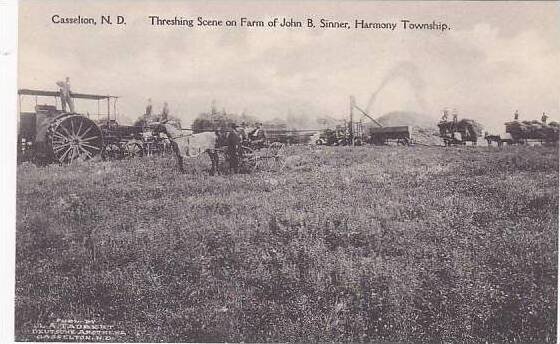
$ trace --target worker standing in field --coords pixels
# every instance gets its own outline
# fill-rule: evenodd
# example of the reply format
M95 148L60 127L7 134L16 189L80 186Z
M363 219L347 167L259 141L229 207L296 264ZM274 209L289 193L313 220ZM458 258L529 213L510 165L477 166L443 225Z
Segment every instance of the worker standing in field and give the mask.
M519 114L518 110L515 110L514 115L514 120L517 121L519 120Z
M242 122L240 127L238 129L238 133L242 142L246 141L247 140L246 123L244 122Z
M227 147L226 150L226 157L229 163L230 172L231 171L235 172L233 173L238 173L239 161L239 155L240 151L241 139L237 131L237 125L231 122L230 129L227 133L226 142Z

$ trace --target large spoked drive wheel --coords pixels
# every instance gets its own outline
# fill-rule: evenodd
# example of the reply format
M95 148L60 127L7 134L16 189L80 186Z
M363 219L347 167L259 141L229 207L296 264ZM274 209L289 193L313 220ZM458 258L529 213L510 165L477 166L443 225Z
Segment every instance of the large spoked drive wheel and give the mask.
M102 133L99 127L90 119L81 115L75 114L69 114L57 118L49 128L49 134L51 145L55 159L61 163L71 163L75 161L82 161L90 159L102 151L103 145Z

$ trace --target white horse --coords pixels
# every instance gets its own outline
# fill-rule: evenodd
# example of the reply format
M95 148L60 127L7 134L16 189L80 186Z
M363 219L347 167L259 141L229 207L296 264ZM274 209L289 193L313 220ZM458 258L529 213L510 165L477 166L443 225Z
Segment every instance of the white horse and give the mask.
M212 163L212 167L210 171L210 175L214 175L218 170L218 164L219 160L217 151L219 138L217 134L213 132L206 132L194 134L186 134L169 123L162 123L158 128L165 133L171 142L171 145L177 158L178 164L180 171L184 173L183 160L185 158L197 157L204 153L208 154Z

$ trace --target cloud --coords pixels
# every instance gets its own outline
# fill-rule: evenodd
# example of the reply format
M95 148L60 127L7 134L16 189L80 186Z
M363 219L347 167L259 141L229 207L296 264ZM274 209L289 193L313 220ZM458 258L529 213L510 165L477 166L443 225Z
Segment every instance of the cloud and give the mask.
M348 112L349 95L355 95L359 105L366 108L369 101L375 114L403 110L438 114L443 107L456 107L460 113L498 130L517 108L527 118L535 118L543 110L558 118L560 79L558 30L554 24L560 17L550 4L520 4L514 5L473 3L431 3L421 6L410 3L377 3L361 2L349 4L317 3L313 2L296 5L244 3L243 15L255 18L264 18L282 15L303 18L311 13L331 18L369 18L380 20L398 20L405 17L421 22L442 18L454 27L448 32L408 32L281 30L155 28L147 24L146 14L222 17L236 17L241 11L239 4L220 3L139 2L134 5L91 2L79 7L68 2L61 6L25 0L22 4L19 50L20 61L19 84L22 88L55 89L54 82L67 75L71 77L75 89L83 92L119 95L121 112L133 118L142 113L147 98L152 97L157 112L164 101L168 101L172 112L187 122L208 109L212 100L229 111L240 113L244 111L264 118L283 117L287 115L344 117ZM53 8L60 8L61 15L94 15L101 11L125 14L130 21L125 28L71 28L52 25L49 18ZM511 19L526 21L521 25L512 25Z

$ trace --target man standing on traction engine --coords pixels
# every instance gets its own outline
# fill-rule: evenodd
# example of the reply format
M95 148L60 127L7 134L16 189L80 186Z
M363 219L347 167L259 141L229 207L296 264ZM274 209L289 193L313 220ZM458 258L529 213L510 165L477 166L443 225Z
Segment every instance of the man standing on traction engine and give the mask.
M164 102L164 105L162 110L160 122L166 122L168 120L169 112L169 107L167 102Z
M74 105L73 100L71 96L71 90L70 81L69 77L66 77L66 81L65 82L59 81L56 83L59 87L60 89L60 94L62 110L64 112L66 112L67 106L68 104L69 111L70 113L74 113Z

